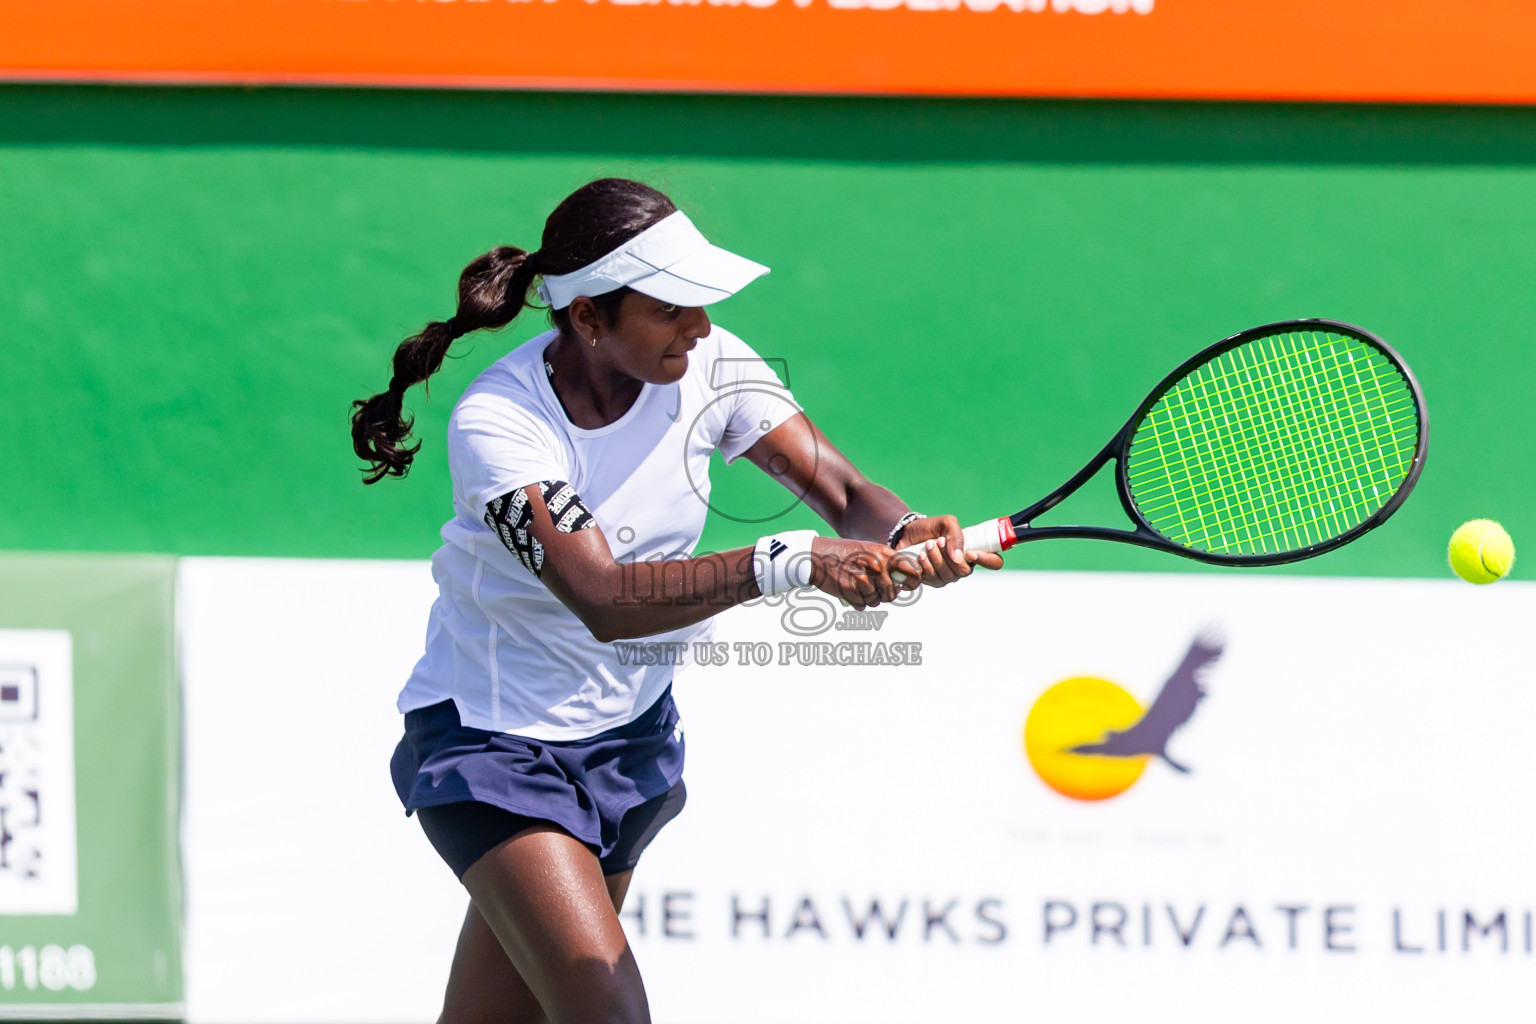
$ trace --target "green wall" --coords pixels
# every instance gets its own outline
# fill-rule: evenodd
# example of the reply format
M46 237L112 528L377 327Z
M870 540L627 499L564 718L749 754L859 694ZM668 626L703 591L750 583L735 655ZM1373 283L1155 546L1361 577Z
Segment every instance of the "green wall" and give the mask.
M393 345L427 319L448 316L458 270L497 242L536 246L543 216L571 187L600 174L640 176L669 190L713 238L774 267L774 273L711 312L765 355L785 357L798 400L857 464L921 509L975 519L1011 511L1057 484L1095 452L1160 375L1194 350L1247 325L1294 316L1330 316L1369 326L1405 353L1426 388L1434 430L1428 466L1416 495L1390 525L1348 549L1287 571L1349 575L1441 576L1450 529L1476 515L1502 519L1518 540L1536 537L1532 497L1536 307L1536 109L673 97L437 92L0 87L0 383L6 458L0 469L0 548L346 557L426 557L449 510L442 431L451 402L478 370L544 324L533 312L502 335L473 337L415 405L424 448L409 479L363 489L347 438L348 401L383 386ZM1055 543L1023 549L1012 564L1041 568L1176 569L1190 562L1110 545ZM781 504L744 463L719 474L718 503L735 512ZM1095 521L1119 514L1108 483L1063 508L1064 517ZM715 518L706 547L749 542L761 529Z

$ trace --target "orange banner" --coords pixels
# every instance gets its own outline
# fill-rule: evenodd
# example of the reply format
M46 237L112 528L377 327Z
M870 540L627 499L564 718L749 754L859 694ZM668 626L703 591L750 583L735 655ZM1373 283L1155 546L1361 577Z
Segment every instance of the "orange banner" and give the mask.
M16 80L290 83L570 89L1488 103L1536 103L1536 4L1526 0L827 0L0 0L0 78Z

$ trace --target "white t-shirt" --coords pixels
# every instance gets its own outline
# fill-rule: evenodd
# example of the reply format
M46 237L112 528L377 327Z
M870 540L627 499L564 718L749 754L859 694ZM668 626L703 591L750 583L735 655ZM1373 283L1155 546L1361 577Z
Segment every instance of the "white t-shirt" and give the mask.
M510 551L484 521L487 503L525 485L552 480L568 481L592 513L618 562L692 556L706 520L710 455L717 448L729 463L800 409L777 374L741 340L717 325L691 351L686 375L674 385L645 384L631 409L616 422L592 431L570 423L547 377L542 353L557 334L552 330L521 345L481 374L460 399L449 420L448 447L454 510L431 565L441 593L429 616L425 652L396 702L401 713L453 698L463 725L542 739L581 739L628 722L650 707L676 675L692 664L692 644L710 639L711 621L644 638L644 644L683 644L681 664L639 664L634 645L599 643L575 615Z

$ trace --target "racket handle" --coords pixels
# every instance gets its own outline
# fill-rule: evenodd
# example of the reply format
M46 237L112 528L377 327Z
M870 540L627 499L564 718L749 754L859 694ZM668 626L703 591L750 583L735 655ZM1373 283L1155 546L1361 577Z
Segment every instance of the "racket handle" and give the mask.
M964 551L1000 553L1009 549L1018 541L1010 520L1006 517L987 521L965 528L962 535ZM921 554L927 541L899 549L898 554ZM906 574L893 570L890 574L891 580L899 586L906 580Z

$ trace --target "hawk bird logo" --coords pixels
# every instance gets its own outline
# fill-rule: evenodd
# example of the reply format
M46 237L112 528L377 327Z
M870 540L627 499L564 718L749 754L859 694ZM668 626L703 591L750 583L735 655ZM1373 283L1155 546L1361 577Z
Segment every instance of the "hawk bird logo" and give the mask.
M1204 671L1222 655L1223 644L1218 637L1203 635L1195 639L1179 665L1163 685L1154 701L1140 719L1126 729L1105 731L1099 741L1080 744L1066 749L1068 753L1120 757L1157 756L1179 772L1189 773L1190 769L1168 755L1167 746L1172 735L1192 717L1200 700L1207 694L1200 684Z

